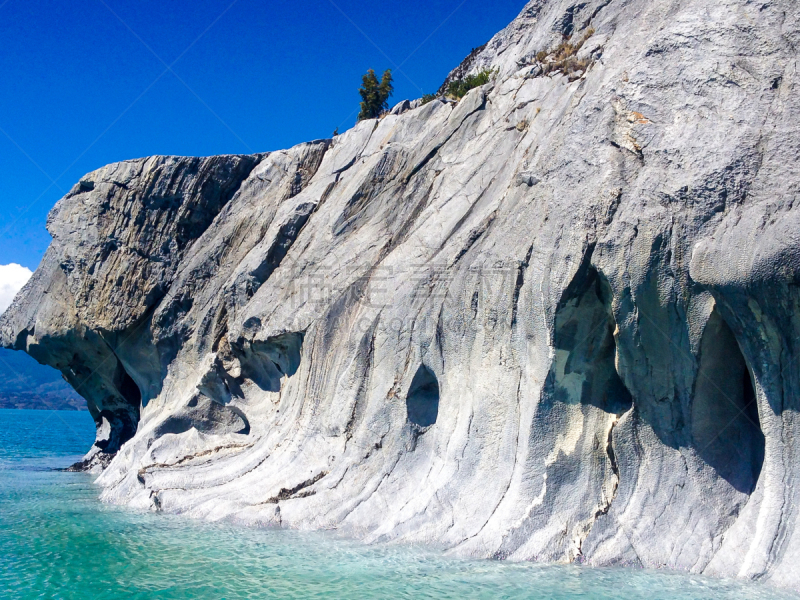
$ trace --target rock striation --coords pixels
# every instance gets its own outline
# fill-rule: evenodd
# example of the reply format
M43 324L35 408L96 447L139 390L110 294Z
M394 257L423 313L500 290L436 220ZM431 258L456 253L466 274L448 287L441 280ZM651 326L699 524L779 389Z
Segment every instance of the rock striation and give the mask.
M55 207L47 224L54 240L41 266L0 322L1 342L58 369L88 402L99 436L83 467L96 470L104 500L209 519L232 519L246 524L335 529L369 540L426 543L468 556L662 567L770 580L799 588L800 438L800 260L798 48L800 8L791 0L581 0L531 0L516 19L451 76L493 68L495 81L469 92L460 102L404 103L380 120L363 121L343 135L264 155L199 158L157 157L114 164L89 174Z

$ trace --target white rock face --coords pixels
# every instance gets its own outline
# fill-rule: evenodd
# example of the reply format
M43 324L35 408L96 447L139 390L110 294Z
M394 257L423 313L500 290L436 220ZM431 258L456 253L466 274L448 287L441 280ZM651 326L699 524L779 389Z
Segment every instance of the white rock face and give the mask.
M410 103L334 138L264 155L198 159L159 157L116 164L87 175L56 207L48 224L54 241L40 269L0 322L3 342L59 369L88 401L99 427L98 442L83 466L100 470L104 500L199 517L296 528L335 528L368 541L421 542L469 556L667 567L714 574L764 578L800 588L798 517L800 366L800 210L797 206L800 107L796 66L800 10L794 0L583 0L534 0L460 72L496 68L495 81L470 92L458 103ZM553 52L565 33L585 43L557 66Z

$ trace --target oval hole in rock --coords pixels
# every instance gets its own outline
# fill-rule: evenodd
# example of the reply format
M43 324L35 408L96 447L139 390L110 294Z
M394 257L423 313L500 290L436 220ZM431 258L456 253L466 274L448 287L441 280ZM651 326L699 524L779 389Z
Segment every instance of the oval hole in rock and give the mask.
M437 421L440 395L438 381L433 372L424 365L420 365L412 381L406 400L408 420L412 423L423 428L433 425Z
M692 435L694 444L701 458L738 491L748 495L753 491L760 475L763 464L765 449L765 438L761 430L755 393L749 369L733 333L715 309L709 319L701 340L698 375L696 380L692 408Z

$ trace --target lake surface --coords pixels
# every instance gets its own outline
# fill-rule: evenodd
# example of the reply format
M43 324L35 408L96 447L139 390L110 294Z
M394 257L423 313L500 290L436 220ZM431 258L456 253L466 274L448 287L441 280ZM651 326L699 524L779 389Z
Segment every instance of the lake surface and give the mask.
M668 572L541 565L452 559L424 549L393 546L369 546L319 533L251 529L192 521L185 518L138 512L100 503L91 476L53 471L77 460L93 441L93 425L88 413L0 410L0 599L115 599L323 599L334 598L361 599L550 599L747 600L800 598L756 583L718 580Z

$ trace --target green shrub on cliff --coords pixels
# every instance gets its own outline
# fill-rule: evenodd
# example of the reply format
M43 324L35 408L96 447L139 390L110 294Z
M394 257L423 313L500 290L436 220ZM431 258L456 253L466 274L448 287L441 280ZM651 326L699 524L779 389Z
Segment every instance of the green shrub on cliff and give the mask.
M494 71L490 69L484 69L475 75L469 75L463 79L450 82L447 91L447 95L457 99L461 99L472 89L483 85L489 82L494 75Z

